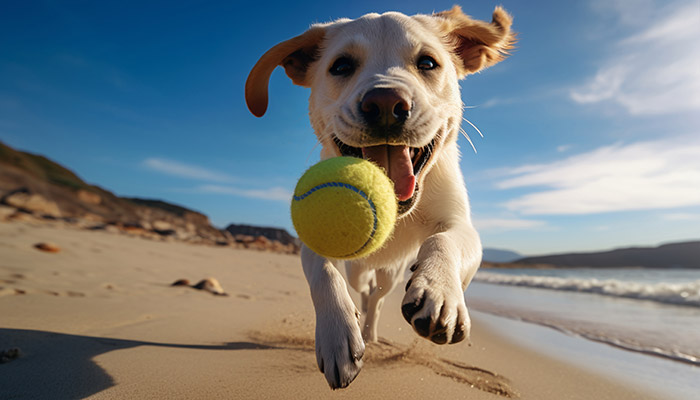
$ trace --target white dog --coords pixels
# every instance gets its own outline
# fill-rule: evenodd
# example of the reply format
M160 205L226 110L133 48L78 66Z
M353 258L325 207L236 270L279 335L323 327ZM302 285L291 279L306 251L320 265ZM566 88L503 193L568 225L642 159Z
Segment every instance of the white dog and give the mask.
M463 110L458 81L503 59L514 42L510 17L500 6L495 9L491 23L471 19L458 7L437 14L408 16L399 13L369 14L355 20L343 19L331 23L314 25L301 35L278 44L264 54L251 71L246 84L246 101L251 112L259 117L265 113L268 101L267 86L272 71L280 64L295 84L311 88L309 109L312 126L322 146L322 159L348 154L369 159L383 167L394 183L399 205L399 217L393 236L379 251L365 258L346 262L349 284L362 295L362 308L366 313L364 327L360 323L360 314L353 303L338 267L340 261L325 259L303 246L301 257L316 313L316 351L318 366L333 389L348 386L361 370L365 341L377 341L377 324L384 297L401 281L408 265L412 272L402 304L402 313L418 334L439 344L460 342L469 336L470 322L463 294L480 264L482 251L479 237L471 222L468 198L460 168L457 142Z

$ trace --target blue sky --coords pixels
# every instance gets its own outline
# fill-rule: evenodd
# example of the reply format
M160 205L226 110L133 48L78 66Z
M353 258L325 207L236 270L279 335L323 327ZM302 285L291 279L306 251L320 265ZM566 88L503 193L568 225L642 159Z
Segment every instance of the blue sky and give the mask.
M3 2L0 6L0 140L22 150L43 154L77 172L84 179L122 195L164 199L206 213L218 227L232 222L291 228L287 197L301 173L318 160L318 149L307 118L308 90L294 86L278 68L270 82L270 108L263 119L254 118L244 105L243 88L247 74L257 58L274 44L303 32L311 23L392 10L413 14L449 9L455 1L408 1L362 2L149 2L81 2L59 1ZM463 9L475 18L489 19L494 6L501 3L513 16L520 43L509 59L461 82L467 117L484 133L483 139L465 122L478 153L462 138L462 167L470 193L474 220L486 246L511 249L526 254L599 249L700 238L700 49L700 3L696 0L595 0L571 2L506 0L462 2Z

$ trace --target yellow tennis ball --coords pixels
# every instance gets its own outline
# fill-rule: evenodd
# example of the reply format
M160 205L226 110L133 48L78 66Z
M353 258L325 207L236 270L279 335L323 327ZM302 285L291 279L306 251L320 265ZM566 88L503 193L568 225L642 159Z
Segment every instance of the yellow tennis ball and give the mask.
M292 221L301 241L318 254L328 258L339 259L352 259L364 257L379 249L393 232L397 213L397 201L394 191L393 183L379 167L372 163L363 159L351 157L335 157L318 163L307 170L297 183L291 206Z

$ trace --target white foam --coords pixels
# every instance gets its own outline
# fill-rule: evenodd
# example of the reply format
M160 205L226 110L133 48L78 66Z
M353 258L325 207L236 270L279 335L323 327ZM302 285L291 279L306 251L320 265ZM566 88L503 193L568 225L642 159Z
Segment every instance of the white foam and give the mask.
M646 283L623 281L613 279L601 280L593 278L589 279L583 278L570 278L518 275L507 275L480 270L473 280L485 283L539 288L600 294L610 296L646 300L654 301L662 303L700 307L700 280L683 283Z

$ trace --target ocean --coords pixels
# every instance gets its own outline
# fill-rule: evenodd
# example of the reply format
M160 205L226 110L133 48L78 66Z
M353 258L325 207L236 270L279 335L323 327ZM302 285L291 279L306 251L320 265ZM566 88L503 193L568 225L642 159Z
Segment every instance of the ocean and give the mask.
M569 334L631 350L700 366L700 270L622 269L599 269L577 268L573 269L484 269L479 271L467 292L467 306L481 311L551 327Z
M700 270L612 269L575 268L571 269L484 269L479 271L466 292L467 307L473 315L478 315L481 323L492 324L499 332L524 345L611 378L620 380L664 399L699 399L700 385Z

